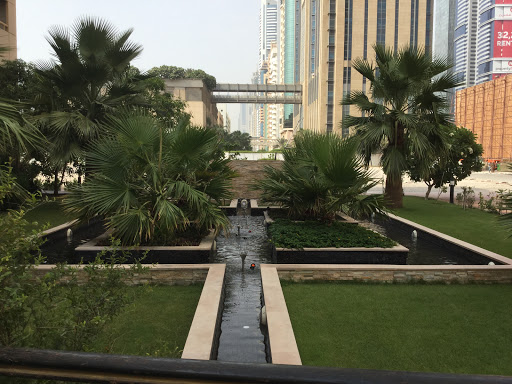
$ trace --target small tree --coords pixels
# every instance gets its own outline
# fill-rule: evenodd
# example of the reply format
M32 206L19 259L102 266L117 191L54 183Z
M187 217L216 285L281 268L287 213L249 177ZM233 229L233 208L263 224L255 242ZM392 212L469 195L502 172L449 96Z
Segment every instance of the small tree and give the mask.
M482 165L480 158L483 153L483 146L477 143L475 134L465 128L452 125L443 126L443 129L446 133L446 143L449 151L440 151L437 156L428 168L424 168L424 159L413 152L408 157L408 162L409 168L407 172L411 179L416 182L423 181L427 186L427 191L424 199L428 199L431 191L433 187L439 188L453 180L457 182L467 177L474 171L480 170Z

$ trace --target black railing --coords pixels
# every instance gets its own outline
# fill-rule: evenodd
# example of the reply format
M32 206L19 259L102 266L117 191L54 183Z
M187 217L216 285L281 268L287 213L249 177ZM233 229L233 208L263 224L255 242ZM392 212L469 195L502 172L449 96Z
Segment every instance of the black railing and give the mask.
M512 383L512 377L476 375L464 375L353 369L344 369L283 365L232 363L224 362L157 358L130 356L29 349L0 348L0 375L81 382L127 383L288 383L389 384L393 383L444 384L466 383L499 384Z

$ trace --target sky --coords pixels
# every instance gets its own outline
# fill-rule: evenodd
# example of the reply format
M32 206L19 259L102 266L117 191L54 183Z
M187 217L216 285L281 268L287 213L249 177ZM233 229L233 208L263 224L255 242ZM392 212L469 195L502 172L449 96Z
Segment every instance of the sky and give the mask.
M250 83L252 73L256 71L258 59L259 21L259 0L101 0L17 0L17 30L18 58L31 62L50 60L50 48L45 38L49 29L55 25L71 27L74 21L81 16L94 16L103 18L109 21L119 30L134 29L131 40L142 45L144 49L140 57L135 60L132 64L143 70L162 65L171 65L180 67L201 69L214 76L221 83ZM238 128L239 105L232 104L228 106L233 131Z

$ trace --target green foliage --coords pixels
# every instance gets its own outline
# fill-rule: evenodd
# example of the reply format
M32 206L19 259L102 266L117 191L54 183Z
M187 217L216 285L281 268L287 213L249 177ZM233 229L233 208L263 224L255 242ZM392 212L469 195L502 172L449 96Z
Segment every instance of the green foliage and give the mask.
M251 141L251 136L247 133L243 133L240 131L228 132L221 127L216 127L217 132L220 138L223 150L228 151L252 151Z
M431 163L426 166L423 158L412 153L408 157L409 168L407 172L413 181L424 181L428 188L426 198L428 198L432 187L438 188L452 180L459 181L469 176L472 172L481 170L482 164L480 157L483 153L483 149L482 145L477 143L475 134L464 128L451 125L441 126L445 133L446 144L448 148L447 152L440 151Z
M473 208L473 206L475 202L475 197L474 190L470 187L462 187L462 192L456 194L456 202L465 210L469 208Z
M121 267L118 263L121 258L113 256L106 264L103 260L105 255L98 255L95 262L82 268L84 276L80 276L79 269L61 265L42 277L36 273L35 269L43 260L39 248L43 241L36 230L29 230L30 225L25 219L25 210L11 210L0 216L0 345L15 347L30 347L83 350L92 335L96 334L128 301L123 280L144 270L138 264L129 269ZM13 190L15 181L8 170L0 170L6 183L2 183L0 189L0 202Z
M36 71L40 76L37 95L34 103L47 112L37 116L36 122L45 133L51 144L36 158L47 159L49 171L56 178L67 163L83 159L85 148L103 132L102 125L108 115L121 106L146 104L145 99L140 95L143 91L143 81L146 77L131 69L130 62L141 54L142 47L130 41L131 29L119 32L105 20L86 17L77 20L69 30L63 27L52 27L47 38L53 52L54 60L39 65Z
M309 248L319 248L334 247L339 248L362 247L368 248L375 247L380 247L389 248L395 246L395 242L375 232L368 230L357 225L339 222L336 221L328 224L316 221L310 221L298 222L285 219L277 219L269 226L268 230L271 241L278 248L298 249Z
M149 74L163 79L201 79L209 90L212 91L216 86L216 79L212 76L200 69L186 69L179 67L163 65L162 66L153 68L148 71Z
M275 203L289 209L290 217L297 218L314 218L324 220L333 220L336 212L341 211L353 216L364 215L369 215L374 212L381 213L383 208L383 200L381 195L362 195L379 182L372 179L370 173L362 167L356 155L357 141L345 140L334 134L326 135L319 134L308 131L304 131L299 135L295 137L295 147L282 149L284 158L282 169L278 169L266 166L264 170L266 176L255 184L255 188L262 190L262 203Z
M370 81L369 98L363 91L353 91L343 99L341 105L353 105L361 112L356 116L349 116L341 123L344 128L354 127L359 141L359 151L364 157L366 164L370 162L372 153L382 152L381 164L386 175L386 195L394 207L402 206L402 177L407 168L407 155L412 153L423 161L419 163L422 169L428 167L439 153L445 150L445 140L441 126L449 121L450 116L445 112L447 104L444 91L457 85L454 76L445 71L451 67L444 60L431 58L423 49L407 47L394 52L392 48L387 48L381 45L374 45L376 57L375 63L360 59L353 60L352 67Z
M508 237L512 237L512 191L508 191L507 193L503 193L500 198L501 204L501 209L502 209L508 212L502 216L500 216L500 222L503 226L504 228L508 229L510 236Z
M14 100L20 102L30 103L34 100L35 94L36 76L33 64L29 64L20 59L16 60L10 61L3 61L0 65L0 98Z
M147 102L149 111L162 122L165 126L175 126L182 120L189 117L185 110L186 103L180 99L174 97L171 93L164 92L165 88L164 81L160 78L154 76L144 80L144 96Z
M174 128L165 127L149 113L142 111L125 111L109 119L105 126L109 132L107 136L95 142L89 153L90 176L85 183L73 189L72 195L65 200L68 208L83 219L99 215L105 215L109 227L113 229L115 237L120 238L124 244L166 244L173 241L183 231L189 229L201 234L208 230L229 227L229 220L213 201L230 198L229 185L234 174L228 166L229 161L218 150L218 138L214 130L203 128L191 127L186 120Z

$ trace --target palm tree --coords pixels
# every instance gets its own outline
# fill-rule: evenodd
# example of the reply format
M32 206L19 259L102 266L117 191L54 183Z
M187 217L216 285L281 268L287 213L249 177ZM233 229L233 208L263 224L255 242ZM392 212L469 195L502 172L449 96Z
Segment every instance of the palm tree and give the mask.
M94 141L89 150L89 164L91 175L82 185L77 187L66 201L68 208L86 219L96 215L105 215L109 227L114 230L114 236L120 238L123 244L156 243L165 244L173 240L178 234L190 230L200 234L210 229L221 229L229 227L229 220L214 202L229 197L230 179L235 175L228 166L229 160L217 155L218 137L213 129L191 127L187 121L172 129L162 126L159 120L147 112L126 110L113 117L108 117L105 126L108 132L105 136Z
M312 218L330 221L334 219L336 212L341 211L353 216L368 215L374 212L382 212L383 203L382 196L363 194L379 182L372 179L370 173L362 167L356 155L356 142L351 140L345 140L334 134L328 135L315 133L310 131L304 131L295 137L295 147L283 148L283 158L282 169L276 169L269 166L264 167L265 177L254 186L262 191L262 201L269 203L275 203L287 208L291 217L299 219Z
M36 103L45 106L49 113L38 116L37 123L45 129L55 149L50 154L55 163L65 164L83 155L84 148L101 133L101 125L112 111L123 105L144 103L139 97L142 90L138 85L138 80L145 78L130 70L130 62L141 53L143 47L130 41L131 29L119 32L109 23L100 19L86 17L78 20L70 30L62 27L53 27L49 32L48 41L53 51L54 60L39 64L37 72L41 77Z
M450 122L444 91L457 85L454 76L445 72L451 67L445 60L431 58L423 49L410 47L402 49L395 53L381 45L374 45L376 57L374 64L362 59L353 60L352 67L370 81L369 97L361 91L353 91L342 100L341 105L355 105L362 116L347 116L342 123L343 127L352 127L356 129L355 136L359 138L359 149L368 167L372 153L382 151L381 165L386 176L385 195L392 207L401 207L403 198L402 177L407 168L406 157L411 154L423 160L422 165L426 167L430 165L430 158L441 151L445 150L442 125Z

